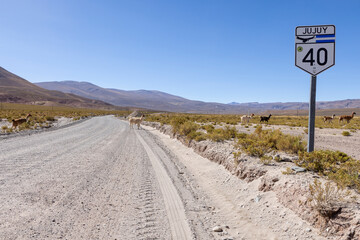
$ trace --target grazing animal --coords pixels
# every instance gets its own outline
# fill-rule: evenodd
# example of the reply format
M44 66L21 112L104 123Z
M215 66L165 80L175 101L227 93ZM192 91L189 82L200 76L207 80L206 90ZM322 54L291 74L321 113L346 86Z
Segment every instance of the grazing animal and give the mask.
M268 117L266 116L261 116L260 118L260 122L268 122L271 116L272 116L271 113Z
M327 122L332 123L333 118L334 120L335 115L334 113L331 117L327 116L324 116L323 118L325 124Z
M339 117L339 123L343 121L344 120L346 120L348 124L352 118L353 118L356 113L354 112L353 111L352 115L343 115Z
M138 128L139 129L140 129L140 125L144 117L144 115L140 116L142 117L131 117L129 118L130 128L133 128L133 125L136 124L137 124Z
M255 115L253 114L249 115L251 116L243 115L241 118L241 123L249 123L249 120L253 118Z
M12 122L12 128L15 128L23 123L27 122L29 117L33 116L30 114L28 114L25 118L13 119Z

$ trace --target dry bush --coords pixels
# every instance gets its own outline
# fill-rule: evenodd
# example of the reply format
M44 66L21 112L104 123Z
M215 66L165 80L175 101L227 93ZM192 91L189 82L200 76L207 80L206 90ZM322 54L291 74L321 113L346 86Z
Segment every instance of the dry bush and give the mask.
M345 197L349 195L349 191L345 193L339 189L336 185L327 182L323 184L315 178L314 183L309 185L309 194L308 201L312 202L313 206L323 217L330 218L335 214L341 210L341 204L345 201Z

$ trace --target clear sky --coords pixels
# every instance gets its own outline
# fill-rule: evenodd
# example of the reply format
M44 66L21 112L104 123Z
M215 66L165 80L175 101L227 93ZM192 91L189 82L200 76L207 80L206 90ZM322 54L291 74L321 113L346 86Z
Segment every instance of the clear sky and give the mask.
M70 80L91 82L102 87L129 90L157 90L195 100L226 103L233 102L291 102L296 101L309 102L310 75L295 66L295 26L318 25L336 25L336 65L317 76L317 101L325 101L360 98L360 0L305 0L299 1L241 0L126 0L0 0L1 11L0 18L0 66L32 82L57 81Z

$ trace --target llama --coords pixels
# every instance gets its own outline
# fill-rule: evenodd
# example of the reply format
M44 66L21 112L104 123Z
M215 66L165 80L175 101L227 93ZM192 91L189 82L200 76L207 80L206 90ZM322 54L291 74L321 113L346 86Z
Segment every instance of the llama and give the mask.
M343 115L339 117L339 123L343 121L344 120L346 120L348 124L352 118L353 118L356 113L354 112L352 112L352 115Z
M23 123L27 122L29 117L33 116L29 113L25 118L13 119L12 122L12 128L15 128Z
M140 125L144 117L144 115L140 116L142 117L131 117L129 118L130 128L133 128L133 124L137 124L138 128L139 129L140 129Z
M336 115L334 113L331 117L327 116L325 116L324 115L323 120L325 124L327 122L332 123L332 121Z
M250 116L244 115L241 117L241 122L242 124L249 123L249 120L253 118L255 115L256 114L251 114Z
M261 116L260 118L260 122L264 122L262 121L267 122L269 121L269 120L272 115L271 114L267 117L265 116Z

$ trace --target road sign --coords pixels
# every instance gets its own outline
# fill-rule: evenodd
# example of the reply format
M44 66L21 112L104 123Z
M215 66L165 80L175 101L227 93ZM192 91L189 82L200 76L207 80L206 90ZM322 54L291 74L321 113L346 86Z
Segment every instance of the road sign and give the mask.
M295 65L298 67L314 76L335 65L335 25L320 25L318 26L302 26L296 27L295 36L296 36L295 43Z

